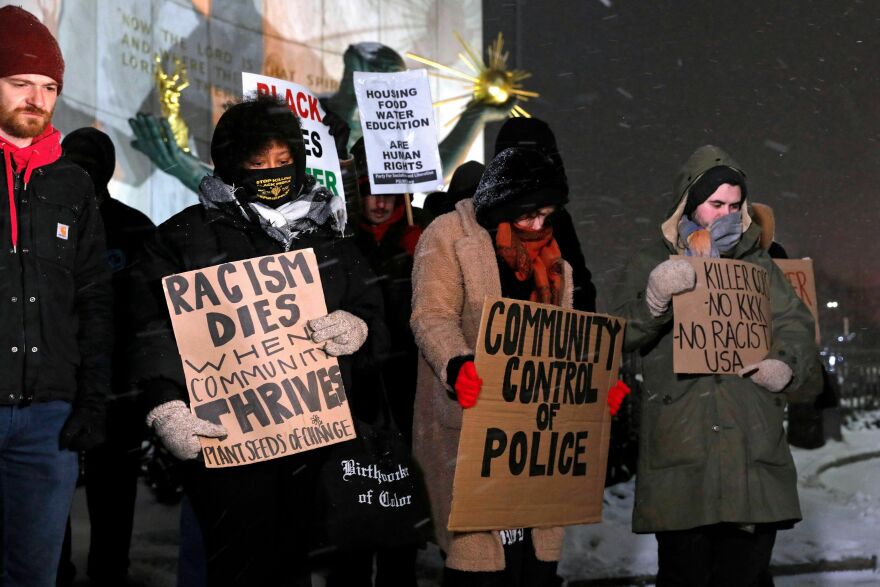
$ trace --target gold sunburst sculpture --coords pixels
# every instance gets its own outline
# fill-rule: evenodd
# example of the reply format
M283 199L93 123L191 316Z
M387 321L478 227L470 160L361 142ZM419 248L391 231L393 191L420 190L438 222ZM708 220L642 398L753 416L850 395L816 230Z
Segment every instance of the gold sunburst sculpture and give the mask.
M457 55L472 73L465 72L411 52L406 53L407 57L446 73L446 75L431 71L430 75L444 79L462 82L470 89L468 93L432 102L436 106L466 99L471 99L497 106L505 103L513 96L524 102L539 96L539 93L523 89L521 82L532 76L529 72L519 69L507 70L507 63L509 52L504 51L504 40L501 32L487 48L488 65L456 31L455 36L463 50ZM532 117L520 104L515 104L509 111L510 117ZM446 124L449 125L462 115L460 113Z

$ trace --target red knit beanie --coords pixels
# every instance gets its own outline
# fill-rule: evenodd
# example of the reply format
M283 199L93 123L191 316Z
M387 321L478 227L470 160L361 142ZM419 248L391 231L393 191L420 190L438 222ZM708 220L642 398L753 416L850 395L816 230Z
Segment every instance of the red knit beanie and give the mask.
M35 16L19 7L13 6L0 7L0 78L20 74L36 74L48 76L58 83L59 95L63 84L64 62L59 45L46 26L41 23Z

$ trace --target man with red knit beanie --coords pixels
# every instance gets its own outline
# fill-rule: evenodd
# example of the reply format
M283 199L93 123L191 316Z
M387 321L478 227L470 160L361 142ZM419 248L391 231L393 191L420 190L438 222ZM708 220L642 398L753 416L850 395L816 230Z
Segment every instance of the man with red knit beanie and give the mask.
M64 63L59 46L47 28L31 14L17 7L5 6L0 11L0 194L0 331L0 503L2 557L0 583L5 587L53 587L65 526L77 476L77 451L89 449L102 441L105 399L109 390L112 331L112 297L109 268L105 259L104 230L95 201L93 185L85 171L62 157L59 133L50 122L63 83Z

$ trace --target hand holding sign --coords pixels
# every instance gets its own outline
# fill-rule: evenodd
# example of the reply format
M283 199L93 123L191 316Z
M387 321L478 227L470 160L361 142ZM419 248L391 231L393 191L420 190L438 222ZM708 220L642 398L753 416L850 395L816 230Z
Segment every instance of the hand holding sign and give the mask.
M765 359L758 363L747 366L741 369L739 373L740 377L750 377L753 382L774 393L782 391L788 384L791 380L793 375L791 368L783 362L775 359Z
M336 310L328 315L310 320L307 325L312 332L310 336L312 340L317 343L326 341L324 348L325 352L331 356L351 355L360 348L367 338L368 328L365 322L357 316L343 310Z
M477 372L475 364L471 359L462 365L455 382L454 386L457 400L463 409L469 409L476 405L482 386L482 381Z
M227 436L227 430L221 425L212 423L201 419L192 414L190 410L183 401L174 400L162 404L151 410L147 417L147 425L153 427L165 447L177 458L181 460L188 460L195 459L199 454L201 447L198 437L213 438L222 438Z
M679 260L667 260L655 267L649 276L646 292L646 301L652 315L658 317L666 312L673 295L692 289L696 281L696 274L693 268L687 261Z

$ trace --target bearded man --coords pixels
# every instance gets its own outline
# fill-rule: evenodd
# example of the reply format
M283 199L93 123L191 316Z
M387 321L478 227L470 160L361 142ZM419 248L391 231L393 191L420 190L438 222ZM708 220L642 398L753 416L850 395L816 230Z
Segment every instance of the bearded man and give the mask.
M8 5L0 10L0 189L5 192L0 209L0 275L0 334L5 342L0 345L0 517L2 556L0 583L6 587L54 587L63 536L78 473L77 451L90 449L102 440L105 399L109 390L112 331L112 294L109 268L105 260L104 230L95 200L92 182L84 170L62 157L59 132L51 126L52 113L63 86L64 61L57 43L45 26L23 9Z

